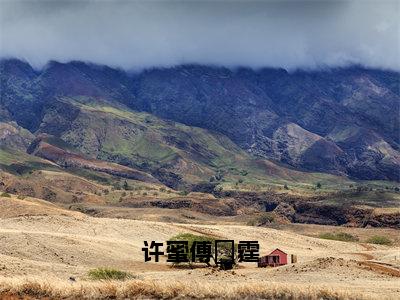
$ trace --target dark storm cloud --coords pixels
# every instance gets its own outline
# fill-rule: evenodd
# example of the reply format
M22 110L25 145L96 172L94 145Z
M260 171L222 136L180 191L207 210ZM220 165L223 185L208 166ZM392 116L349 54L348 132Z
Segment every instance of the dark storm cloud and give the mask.
M127 69L188 63L214 64L230 66L242 65L253 67L271 66L289 68L312 68L322 66L341 66L353 63L400 70L399 1L236 1L40 1L0 0L1 17L0 22L0 50L3 57L11 56L25 59L37 67L41 67L49 60L67 61L72 60L83 60L123 67Z

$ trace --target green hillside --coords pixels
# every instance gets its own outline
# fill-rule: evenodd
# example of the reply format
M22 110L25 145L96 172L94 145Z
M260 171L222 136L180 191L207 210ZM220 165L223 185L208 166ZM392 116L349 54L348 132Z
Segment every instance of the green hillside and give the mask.
M257 189L272 186L282 186L286 184L299 188L312 188L319 182L323 182L324 188L334 188L351 183L346 177L340 177L323 173L301 172L267 160L254 158L236 145L226 136L203 129L184 125L176 122L161 119L147 113L133 111L123 106L112 106L106 102L82 97L78 98L63 98L58 101L67 105L72 105L80 111L77 117L71 121L71 125L59 134L60 138L80 151L90 157L115 162L140 169L153 174L168 184L181 188L188 185L203 182L208 182L228 188L241 189ZM48 112L45 119L48 126L58 121L57 117L52 120L53 112ZM42 131L47 131L45 126Z

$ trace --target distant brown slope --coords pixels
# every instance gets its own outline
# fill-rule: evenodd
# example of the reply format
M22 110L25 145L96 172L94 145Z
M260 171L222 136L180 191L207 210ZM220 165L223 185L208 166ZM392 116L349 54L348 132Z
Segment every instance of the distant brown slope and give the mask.
M14 195L10 195L10 197L0 197L0 218L4 219L25 216L40 216L59 215L75 217L83 217L84 215L78 212L63 209L49 202L40 199L29 197L22 199L17 199Z
M14 122L0 122L0 146L5 147L9 147L14 149L25 150L29 146L30 142L34 139L34 135L27 130L19 126Z
M131 179L154 183L158 182L155 178L148 174L134 169L117 164L93 159L88 159L80 155L66 151L48 143L43 140L44 136L39 136L31 145L28 150L28 153L51 161L64 168L81 168L103 172L108 174Z

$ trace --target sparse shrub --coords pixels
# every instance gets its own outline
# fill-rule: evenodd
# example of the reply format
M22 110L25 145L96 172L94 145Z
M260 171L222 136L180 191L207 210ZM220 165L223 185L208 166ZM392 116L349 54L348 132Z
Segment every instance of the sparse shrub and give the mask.
M392 241L388 238L386 236L382 236L377 235L373 236L366 241L368 243L383 245L392 245Z
M128 194L125 192L126 191L122 192L121 197L124 197Z
M248 171L247 170L243 170L239 173L243 176L247 176L248 175Z
M252 219L246 222L248 223L245 223L249 226L257 226L256 220L254 219Z
M163 193L167 190L163 187L162 187L158 190Z
M319 181L316 185L316 188L319 189L323 186L321 184Z
M218 181L222 180L224 176L224 172L222 170L218 170L214 177L216 181Z
M399 187L395 187L394 189L397 193L398 192L400 191Z
M158 196L158 194L159 193L155 192L154 191L153 196Z
M232 197L232 191L227 190L229 191L224 191L223 196L226 197Z
M271 223L275 220L274 215L270 214L272 213L265 212L263 213L258 217L258 221L262 224L269 223Z
M126 272L114 269L108 268L97 268L89 271L88 274L89 278L93 280L124 280L129 279L134 277L130 274Z
M240 178L238 181L238 183L241 183L239 184L243 183L243 179Z
M27 197L23 195L18 195L17 199L23 200Z
M121 186L119 182L117 182L113 184L113 190L120 190L121 188Z
M126 180L125 180L123 185L123 189L125 190L129 190L130 188Z
M109 194L109 190L108 189L104 189L103 192L106 196L107 195Z
M192 251L191 253L193 243L196 241L197 242L211 242L212 247L211 248L211 253L214 258L215 253L215 249L214 244L216 239L210 236L196 235L189 233L181 233L170 238L169 241L188 241L188 251L187 255L189 262L189 264L193 262L191 260L192 258ZM229 250L232 248L230 243L219 242L218 245L218 257L221 258L225 253L229 253ZM237 251L238 245L234 243L235 254ZM210 263L213 262L213 258L211 258Z
M232 261L232 258L228 256L222 256L219 260L219 265L221 270L228 270L233 269L235 263L236 262Z
M182 190L184 191L180 191L179 194L179 195L184 196L188 195L190 193L186 190Z
M214 188L214 191L218 193L222 192L223 190L224 189L220 186L218 186Z
M182 217L190 219L196 219L196 217L192 215L183 213L182 216Z
M45 200L49 201L53 201L57 199L57 193L50 189L46 187L43 187L42 198Z
M269 223L273 223L275 220L275 218L273 214L269 212L264 212L262 213L254 218L254 219L248 221L247 224L247 225L252 226L258 226Z
M289 190L289 188L287 184L285 184L284 187L284 189Z
M0 196L3 197L9 197L10 199L11 195L9 193L3 192Z
M337 232L339 233L323 233L318 236L320 238L324 239L341 241L348 242L354 242L359 240L356 236L350 235L352 234L341 232Z
M360 193L364 191L368 191L370 190L368 186L357 186L357 192ZM385 190L382 188L378 188L377 190L378 192L382 192Z
M143 192L142 194L143 196L147 196L148 195L147 192Z
M188 250L187 257L190 262L192 257L191 249L192 251L192 246L195 241L200 242L205 242L205 241L213 243L215 242L215 239L211 237L207 236L196 235L189 233L181 233L170 238L169 241L188 241ZM212 251L214 250L212 246Z

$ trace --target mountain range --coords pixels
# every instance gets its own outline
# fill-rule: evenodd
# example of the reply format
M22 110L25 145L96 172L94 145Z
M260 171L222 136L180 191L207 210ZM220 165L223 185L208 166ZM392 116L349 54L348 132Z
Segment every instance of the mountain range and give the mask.
M365 180L400 180L400 128L399 124L400 100L400 76L398 72L366 68L359 66L314 71L308 70L287 71L283 69L264 68L257 70L246 68L230 69L216 66L186 65L164 68L155 68L134 72L77 61L65 63L51 61L42 70L35 70L26 62L15 59L3 59L0 63L1 96L0 103L0 143L3 148L16 149L44 158L64 167L83 167L153 182L159 181L169 186L178 187L189 182L212 181L225 174L229 176L251 173L260 180L270 175L292 180L319 172Z

